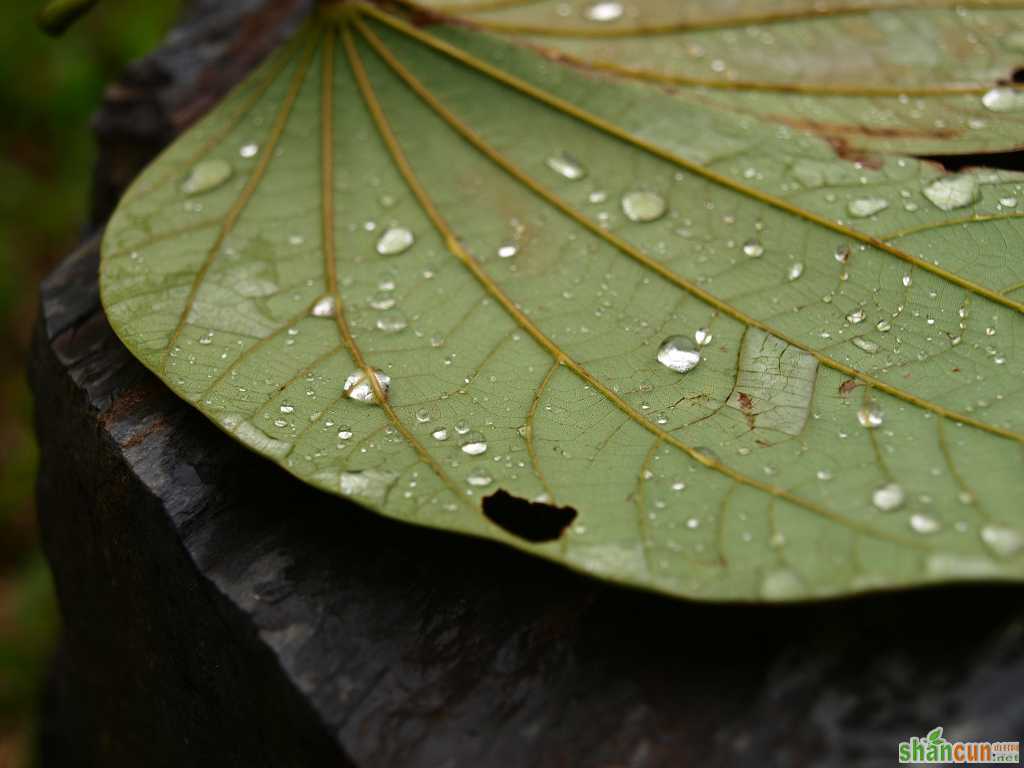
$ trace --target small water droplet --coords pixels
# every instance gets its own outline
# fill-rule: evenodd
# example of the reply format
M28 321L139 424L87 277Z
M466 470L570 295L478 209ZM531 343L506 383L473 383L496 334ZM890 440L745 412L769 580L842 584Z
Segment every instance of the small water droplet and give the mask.
M916 513L910 517L909 523L911 528L918 533L929 534L937 532L941 527L939 522L930 516L920 513Z
M364 371L359 370L351 373L347 378L344 384L344 391L347 397L353 400L366 403L376 403L377 399L373 388ZM382 393L386 396L390 388L391 378L386 374L379 371L372 371L373 374Z
M345 441L350 440L353 436L353 432L350 427L343 427L339 429L337 435L338 439Z
M369 299L368 303L371 308L378 310L388 310L393 308L396 304L396 300L392 294L388 292L381 291L375 294Z
M905 495L901 486L896 483L887 483L874 491L872 495L872 501L875 507L882 511L892 511L897 509L903 505L905 499Z
M846 320L852 324L859 324L865 320L866 314L863 309L858 309L846 315Z
M632 191L623 196L621 203L623 212L632 222L643 223L657 220L666 213L666 204L664 200L659 194L648 191Z
M425 409L419 409L415 415L417 422L422 423L427 423L431 421L431 416L429 412Z
M908 274L902 276L901 282L904 287L910 287L912 284L912 276Z
M928 200L940 210L948 211L964 207L973 203L977 198L979 193L977 178L973 175L961 174L943 177L932 182L924 188L923 193Z
M1006 112L1024 109L1024 92L1010 86L998 86L986 92L982 97L982 103L989 110L995 112Z
M467 475L466 480L469 485L476 487L485 487L489 485L493 482L493 478L484 468L476 468Z
M836 247L834 254L836 261L843 264L847 263L851 254L851 247L847 244L842 244Z
M883 333L891 331L892 326L890 321L886 319L881 319L875 326L878 331Z
M789 267L787 273L787 279L792 282L798 279L802 276L804 269L803 263L799 262L794 262Z
M864 404L858 411L857 417L860 424L865 428L874 429L879 427L883 424L884 416L880 406L875 402Z
M878 197L871 197L869 198L861 198L850 201L848 205L848 211L851 216L858 218L867 218L883 211L889 207L889 203L886 199Z
M512 243L508 243L499 247L497 251L498 257L505 259L513 257L518 253L518 247Z
M407 318L398 310L390 310L380 316L376 321L376 326L378 330L387 333L396 333L406 329L408 326Z
M981 531L981 537L983 542L998 555L1002 557L1012 557L1024 548L1024 535L1016 529L997 524L988 524Z
M574 181L582 179L587 175L586 169L571 155L565 152L547 158L546 163L549 168L566 179Z
M758 258L764 255L765 250L762 244L758 241L753 239L747 241L743 246L743 253L750 258Z
M336 301L334 296L327 295L321 298L313 305L311 312L312 316L323 318L335 316L336 306Z
M460 444L461 450L468 455L473 456L477 456L485 453L488 449L488 445L483 435L479 432L474 431L466 434Z
M660 347L657 356L658 361L667 368L680 373L687 373L696 367L701 362L701 355L695 342L685 336L671 336L664 341Z
M435 440L439 441L444 441L448 439L448 430L443 427L439 427L432 432L431 435Z
M401 254L411 248L415 241L415 237L410 230L400 227L390 227L384 231L378 240L376 246L376 250L380 255L389 256L393 256Z
M1000 197L999 203L1001 207L1008 208L1012 208L1018 206L1018 198L1010 196L1001 198Z
M787 569L779 569L766 574L761 585L761 595L766 599L778 600L803 596L806 592L806 588L802 580L794 571Z
M192 196L211 191L223 185L233 175L233 170L230 164L223 160L204 160L196 165L182 185L182 191L185 195Z
M709 328L700 328L694 332L694 339L697 345L701 347L707 346L713 341L713 336Z
M599 2L592 3L583 10L583 14L584 18L590 21L601 22L609 22L617 20L623 16L624 10L622 4L613 0L603 0Z
M254 157L260 152L260 146L252 142L241 147L239 151L242 158L249 159Z

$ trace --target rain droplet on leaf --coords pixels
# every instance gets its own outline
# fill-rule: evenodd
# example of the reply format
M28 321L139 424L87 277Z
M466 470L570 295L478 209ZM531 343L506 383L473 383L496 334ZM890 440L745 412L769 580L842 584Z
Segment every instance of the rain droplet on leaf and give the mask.
M887 483L874 491L872 495L872 502L876 508L882 511L892 511L898 509L904 503L905 497L903 489L896 483Z
M851 343L859 349L869 354L876 354L879 350L879 345L871 340L861 337L857 337L851 340Z
M605 0L590 4L584 9L583 14L584 18L590 21L601 22L608 22L618 20L623 16L624 10L622 4L613 0Z
M547 158L546 163L549 168L563 177L573 181L583 179L587 174L586 170L579 161L566 152L562 152Z
M859 422L863 427L871 429L878 428L883 424L884 418L882 410L878 404L873 402L866 404L859 409L857 416Z
M765 250L762 244L758 241L753 239L747 241L743 246L743 253L750 258L757 258L762 256Z
M186 195L192 196L211 191L223 185L233 175L233 170L230 164L223 160L212 159L201 162L196 165L182 185L182 192Z
M927 515L919 513L912 515L909 522L912 529L919 533L928 534L937 532L941 527L938 521Z
M381 255L388 256L394 256L405 252L414 244L415 238L410 230L400 227L392 227L385 230L378 240L376 247L377 252Z
M1024 535L1016 529L997 524L985 525L981 532L982 541L994 552L1001 557L1010 557L1016 555L1024 546Z
M787 273L787 279L792 282L798 279L802 276L804 269L804 265L800 262L794 262L789 267Z
M979 191L977 178L973 175L961 174L943 177L932 182L924 188L923 193L930 202L941 210L948 211L964 207L973 203L977 199Z
M1024 109L1024 92L1009 86L998 86L986 92L982 98L983 105L992 112L1006 112Z
M685 336L678 335L667 338L660 347L657 356L658 361L667 368L680 373L689 372L701 362L701 355L695 342Z
M644 223L657 220L666 213L666 204L663 198L657 193L646 191L632 191L622 197L622 209L626 216L633 222Z
M377 403L376 395L374 388L362 369L351 373L347 378L344 384L344 391L347 397L358 402L371 403ZM391 379L387 374L379 371L373 371L374 376L381 391L385 397L389 391Z
M889 207L889 202L883 198L874 197L868 198L861 198L850 201L848 205L848 211L851 216L858 218L864 218L872 216L883 211Z
M461 450L465 453L471 456L477 456L483 454L489 449L486 440L482 434L478 432L469 432L462 440L460 444Z
M336 301L334 296L327 295L321 298L313 305L311 312L312 316L323 318L335 316L336 306Z

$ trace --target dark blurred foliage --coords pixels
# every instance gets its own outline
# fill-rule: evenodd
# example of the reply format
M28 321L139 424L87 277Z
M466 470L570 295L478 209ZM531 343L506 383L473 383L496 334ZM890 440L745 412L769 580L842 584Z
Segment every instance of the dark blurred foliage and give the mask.
M86 218L94 152L89 121L106 83L117 77L125 63L144 54L156 45L179 10L180 0L148 0L144 3L108 0L60 40L47 39L35 26L34 17L43 0L4 0L0 5L0 259L0 439L0 767L21 768L31 765L39 691L56 636L57 612L47 569L39 552L34 529L33 487L36 458L32 427L32 404L25 378L25 362L35 315L38 280L75 244Z

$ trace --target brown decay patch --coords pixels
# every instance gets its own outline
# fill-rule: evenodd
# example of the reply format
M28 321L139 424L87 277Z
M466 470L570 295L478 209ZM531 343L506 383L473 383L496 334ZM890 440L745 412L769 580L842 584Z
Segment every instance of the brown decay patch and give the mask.
M577 516L577 511L570 507L557 507L549 504L529 501L512 495L503 490L498 491L482 500L482 511L487 519L510 534L533 543L548 542L558 540Z
M797 129L817 134L826 138L846 136L863 136L875 138L911 138L952 139L961 135L961 131L949 128L943 129L916 129L889 127L878 127L859 124L829 123L803 118L796 118L775 114L766 114L765 119L784 124Z
M753 401L749 394L742 392L738 392L737 397L741 410L745 417L748 427L752 432L756 427L756 417L753 411Z
M838 157L868 169L873 170L879 170L883 167L884 161L879 156L869 153L864 150L852 147L847 139L840 137L831 136L824 138L833 149Z
M845 397L855 390L858 387L864 385L858 379L847 379L838 387L839 394Z

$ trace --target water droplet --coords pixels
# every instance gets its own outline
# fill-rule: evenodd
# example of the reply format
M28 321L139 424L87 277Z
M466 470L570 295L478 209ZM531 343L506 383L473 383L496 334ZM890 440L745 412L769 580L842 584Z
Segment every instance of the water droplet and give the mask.
M508 243L499 247L497 251L497 256L504 259L514 257L518 252L518 247L514 244Z
M856 337L851 340L851 343L856 347L869 354L876 354L879 350L879 345L872 341L863 337Z
M792 282L798 279L802 276L804 269L803 263L799 262L794 262L789 267L787 273L787 279Z
M654 221L663 216L666 211L666 204L663 198L657 193L646 191L633 191L623 196L621 203L623 212L633 222L642 223Z
M678 335L667 338L660 347L657 356L658 361L667 368L680 373L685 373L695 368L701 362L701 355L696 344L690 338Z
M762 244L758 241L753 239L747 241L743 246L743 252L747 257L756 258L763 256L765 250Z
M883 424L884 418L882 410L878 404L873 402L866 404L859 409L857 416L859 422L863 427L871 429L878 428Z
M843 264L847 263L851 254L851 247L847 244L842 244L836 247L834 254L836 261Z
M548 158L546 161L547 166L552 170L567 179L574 181L582 179L587 175L587 171L576 159L566 152L562 152Z
M182 185L182 192L186 195L192 196L211 191L221 186L232 176L233 170L227 161L214 159L201 162L196 165Z
M378 240L376 247L377 252L381 255L388 256L394 256L403 253L413 246L415 240L414 235L407 229L400 227L390 227L384 231Z
M487 471L482 468L476 468L467 475L466 480L469 485L476 487L485 487L489 485L493 482L493 478Z
M294 406L286 403L279 407L280 412L284 414L290 414L294 412Z
M701 347L707 346L713 341L713 336L709 328L701 328L694 332L694 339L697 345Z
M766 573L761 585L761 596L767 599L783 599L803 596L806 592L806 588L802 580L793 570L781 569Z
M999 203L1002 207L1008 208L1012 208L1018 206L1018 199L1015 197L1009 196L1007 197L1000 198Z
M928 534L937 532L941 527L939 522L930 516L921 513L917 513L911 516L909 523L911 528L918 533Z
M964 174L960 175L953 175L937 179L924 188L923 193L930 202L941 210L948 211L964 207L973 203L977 199L979 190L977 179L974 175Z
M347 397L360 402L371 403L376 403L377 399L372 385L363 370L357 370L348 376L344 384L344 391ZM374 370L373 374L382 393L386 396L390 388L391 379L387 374Z
M339 429L337 435L338 439L346 441L352 438L354 433L350 427L344 426Z
M908 274L902 276L901 282L904 287L910 287L912 284L912 276Z
M327 295L321 298L313 305L311 312L313 316L323 318L335 316L336 306L336 301L334 296Z
M395 473L377 470L363 470L365 471L344 472L340 475L339 482L340 491L343 495L351 497L361 497L377 501L386 497L388 491L396 478Z
M858 218L864 218L872 216L883 211L889 207L889 202L883 198L877 197L872 197L868 198L861 198L850 201L848 205L848 211L851 216Z
M903 505L905 498L903 489L896 483L887 483L874 491L872 495L872 501L875 507L882 511L890 511L895 510Z
M388 292L381 291L375 294L369 299L368 303L371 308L378 310L387 310L391 309L396 305L396 301L393 295Z
M984 543L998 555L1002 557L1012 557L1024 548L1024 536L1020 531L1003 525L988 524L981 531L981 537Z
M890 321L886 319L882 319L875 326L878 331L883 333L891 331L892 326Z
M422 423L427 423L431 421L431 416L429 412L425 409L419 409L415 415L417 422Z
M1024 92L1010 86L998 86L986 92L982 97L982 103L989 110L995 112L1006 112L1024 109Z
M589 21L602 22L608 22L618 20L623 16L624 10L621 3L610 0L604 0L600 2L593 3L585 8L582 15Z
M391 310L381 315L376 321L376 326L378 330L387 333L396 333L406 329L408 326L407 318L398 310Z
M686 521L686 525L688 529L694 530L700 527L700 519L692 517Z
M866 314L863 309L858 309L846 315L846 319L849 323L854 324L858 324L864 321Z
M461 450L465 453L471 456L477 456L485 453L488 449L487 443L483 435L479 432L474 432L467 433L460 444Z
M241 156L246 159L250 159L254 157L259 153L260 149L259 145L253 143L242 146L239 152Z
M435 440L439 441L444 441L448 439L448 430L443 427L439 427L432 432L431 435Z
M825 481L831 480L833 476L832 472L826 469L821 469L816 472L816 476L818 480Z

